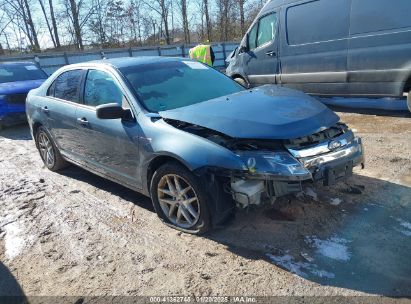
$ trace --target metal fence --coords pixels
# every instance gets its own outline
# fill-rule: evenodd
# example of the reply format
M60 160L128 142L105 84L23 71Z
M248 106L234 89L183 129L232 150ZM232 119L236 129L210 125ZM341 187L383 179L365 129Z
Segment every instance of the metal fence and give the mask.
M121 49L111 49L84 51L72 52L44 53L37 53L14 56L0 56L0 62L21 61L32 61L37 64L49 74L52 73L64 65L108 58L150 56L188 57L189 49L197 44L184 44L182 45L177 45L150 47L125 48ZM238 43L232 42L226 42L222 43L212 43L212 47L215 54L215 58L214 67L222 69L226 67L225 58L234 50Z

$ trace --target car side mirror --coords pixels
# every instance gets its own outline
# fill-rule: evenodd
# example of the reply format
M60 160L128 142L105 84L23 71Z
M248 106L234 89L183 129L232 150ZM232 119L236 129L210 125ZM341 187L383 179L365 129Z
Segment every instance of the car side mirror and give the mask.
M241 45L239 49L239 53L243 53L248 52L248 47L245 45Z
M132 117L130 109L124 109L116 103L108 103L110 104L105 104L97 106L96 109L96 114L97 118L102 119L129 119Z
M249 37L248 32L241 43L241 44L239 48L239 53L244 53L249 51L248 44Z

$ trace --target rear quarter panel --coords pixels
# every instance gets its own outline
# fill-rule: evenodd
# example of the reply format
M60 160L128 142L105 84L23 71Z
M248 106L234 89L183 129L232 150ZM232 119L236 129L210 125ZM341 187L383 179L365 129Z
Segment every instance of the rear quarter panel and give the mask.
M350 21L350 35L348 57L348 69L349 93L356 95L365 95L402 96L404 82L410 77L411 67L411 1L407 0L388 1L384 0L352 0L352 5Z

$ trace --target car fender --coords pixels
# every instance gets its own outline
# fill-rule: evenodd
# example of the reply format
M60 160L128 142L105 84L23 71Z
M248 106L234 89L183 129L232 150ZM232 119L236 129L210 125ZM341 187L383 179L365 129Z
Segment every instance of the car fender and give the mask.
M149 176L143 172L149 173L151 164L160 157L165 158L174 159L179 162L193 172L205 167L211 167L232 170L245 170L245 165L235 153L203 137L186 132L170 125L161 119L152 122L149 118L147 122L144 118L145 122L139 124L143 130L147 130L147 134L143 131L144 136L139 136L139 142L141 161L142 178L146 179L142 181L143 187L147 186L146 190L148 194ZM151 124L151 127L144 128L144 124Z

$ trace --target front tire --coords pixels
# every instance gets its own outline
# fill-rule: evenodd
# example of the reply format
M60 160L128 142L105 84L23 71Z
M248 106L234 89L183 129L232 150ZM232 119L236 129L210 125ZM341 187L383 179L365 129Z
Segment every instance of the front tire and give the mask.
M35 135L36 143L38 149L42 160L44 164L49 170L53 171L57 171L67 166L67 162L63 158L54 143L49 133L44 127L40 126L37 131Z
M411 90L410 90L407 97L407 105L410 112L411 112Z
M247 89L248 87L249 89L249 86L243 78L237 77L239 78L234 78L234 82L235 81L242 86Z
M206 190L197 177L191 172L180 164L173 162L169 162L157 169L153 176L151 183L150 192L154 207L160 219L168 225L176 229L193 234L203 234L211 228L211 222L209 210L207 205L208 197Z

